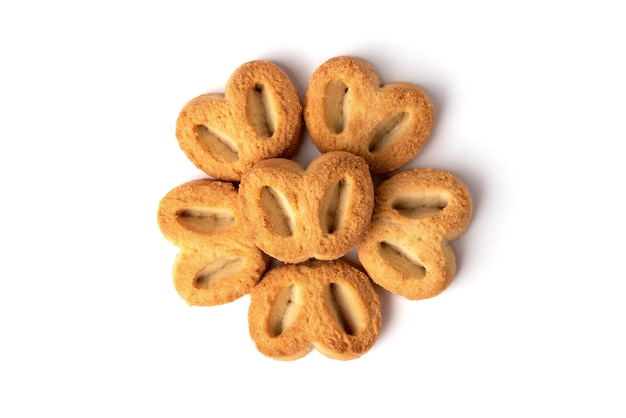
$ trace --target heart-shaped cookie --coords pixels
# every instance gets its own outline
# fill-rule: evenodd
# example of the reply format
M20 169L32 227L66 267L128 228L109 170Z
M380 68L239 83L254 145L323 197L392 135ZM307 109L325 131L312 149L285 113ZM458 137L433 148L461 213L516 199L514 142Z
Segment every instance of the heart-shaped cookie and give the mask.
M396 83L382 84L374 68L367 62L359 58L342 56L330 59L316 69L311 78L305 98L304 113L304 120L313 142L321 152L340 150L348 151L361 156L367 161L373 174L387 173L402 167L414 158L421 150L429 136L433 124L434 112L431 102L425 92L415 85L408 83Z
M358 248L359 259L373 281L389 291L413 300L433 297L443 291L451 282L456 272L456 259L449 242L460 237L469 224L473 209L471 197L465 186L449 172L424 168L418 168L399 172L376 187L375 194L375 206L371 224L359 243Z
M253 242L268 255L285 262L296 263L313 258L325 260L336 259L346 254L357 242L369 223L373 207L373 182L365 159L347 152L337 151L321 155L311 162L306 170L294 161L285 159L268 159L257 164L242 177L239 190L239 204L240 212Z
M216 179L234 181L239 181L244 172L263 159L277 157L289 157L294 153L300 140L302 125L302 107L297 90L287 75L276 65L268 61L259 60L246 63L235 70L226 85L224 94L205 94L197 97L186 104L180 113L177 121L176 132L180 147L197 167Z
M231 183L206 179L188 182L175 188L166 194L160 202L157 217L159 226L165 238L181 249L174 264L173 275L175 288L181 297L190 305L211 306L230 302L248 293L259 281L267 266L269 258L249 241L241 223L238 211L237 191Z
M328 357L341 360L354 359L366 353L374 344L380 332L382 324L379 298L367 275L341 260L328 261L313 261L297 264L282 264L269 271L261 282L251 291L248 318L250 335L259 351L269 357L279 360L294 360L304 356L314 348Z

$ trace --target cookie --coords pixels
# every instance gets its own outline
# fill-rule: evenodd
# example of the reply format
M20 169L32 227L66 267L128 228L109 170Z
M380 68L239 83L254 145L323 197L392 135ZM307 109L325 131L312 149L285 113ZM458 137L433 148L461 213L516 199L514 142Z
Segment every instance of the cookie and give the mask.
M355 246L369 224L373 207L373 182L367 165L363 158L347 152L336 151L321 155L311 162L306 170L295 161L284 159L268 159L257 164L243 176L239 191L239 206L243 221L249 232L251 240L267 254L283 262L296 263L311 259L330 260L340 258Z
M189 305L210 306L231 302L248 293L258 282L266 269L269 258L248 240L238 211L237 192L232 183L206 179L188 182L175 188L166 194L160 202L157 216L158 224L165 238L181 249L176 258L173 269L173 279L176 291Z
M429 298L438 295L449 285L456 273L456 259L449 243L461 236L469 224L473 209L471 197L466 187L449 172L424 168L417 168L399 172L380 184L375 191L375 205L371 225L358 244L358 258L373 281L389 291L413 300Z
M300 141L302 125L302 107L297 90L287 75L276 65L268 61L260 60L246 63L235 70L226 85L224 94L205 94L195 98L185 105L179 115L176 126L176 135L180 146L190 160L200 169L215 179L233 181L239 181L244 172L263 159L278 157L289 157L294 153Z
M357 358L368 352L378 338L382 324L379 298L367 275L342 260L328 261L311 261L298 264L282 264L269 271L261 282L251 291L248 318L250 335L258 350L264 355L277 360L293 360L303 357L314 348L326 356L334 359L349 360Z
M312 76L305 96L304 113L304 120L313 142L322 153L338 150L348 151L363 157L370 166L372 174L387 173L402 167L412 160L422 149L430 134L434 118L433 107L426 93L414 84L406 83L394 83L382 84L374 68L366 61L357 57L341 56L328 60L315 70Z

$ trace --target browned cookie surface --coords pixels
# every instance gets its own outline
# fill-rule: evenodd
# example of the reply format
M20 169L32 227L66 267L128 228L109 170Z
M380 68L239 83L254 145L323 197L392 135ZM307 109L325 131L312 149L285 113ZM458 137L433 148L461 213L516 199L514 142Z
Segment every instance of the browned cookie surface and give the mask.
M241 223L237 202L237 191L231 183L205 179L188 182L175 188L166 194L160 202L157 219L164 237L181 249L174 264L173 271L174 285L180 296L190 305L198 305L207 306L228 303L248 293L260 279L267 266L269 258L258 249L249 239Z
M224 94L205 94L197 97L185 105L177 119L176 134L181 148L196 166L212 177L221 180L238 181L246 170L256 163L267 158L292 156L300 141L302 125L302 107L297 90L285 72L271 62L259 60L246 63L237 68L226 85Z
M379 185L374 193L376 201L371 225L360 241L358 248L359 259L373 281L390 291L410 299L423 299L437 295L449 285L456 273L456 259L449 242L460 237L469 224L472 214L472 200L465 186L449 172L422 168L400 171Z
M431 102L425 92L414 84L406 83L394 83L382 84L375 70L368 62L356 57L341 56L330 59L317 68L311 78L305 98L304 115L306 126L314 143L322 153L340 149L362 156L367 161L373 174L387 173L402 167L413 159L421 150L429 136L433 124L434 112Z
M328 261L314 261L297 264L282 264L269 271L260 283L252 290L248 317L250 334L259 351L269 357L279 360L295 360L305 355L314 348L323 354L334 359L349 360L365 354L374 344L379 335L382 324L379 299L367 275L341 260Z
M295 263L314 258L327 260L340 258L356 245L360 237L369 224L373 206L373 182L366 163L362 158L346 152L338 151L320 155L305 169L294 161L283 159L270 159L262 161L246 173L242 179L239 191L239 205L243 220L255 244L269 255L284 262Z

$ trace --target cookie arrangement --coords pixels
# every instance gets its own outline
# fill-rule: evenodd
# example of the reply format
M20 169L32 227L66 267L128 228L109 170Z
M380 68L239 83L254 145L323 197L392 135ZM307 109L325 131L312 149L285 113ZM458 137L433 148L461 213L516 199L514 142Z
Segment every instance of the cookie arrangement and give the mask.
M204 94L184 105L176 123L176 135L182 151L209 177L182 184L166 194L159 203L157 220L164 237L179 248L172 271L175 290L191 306L216 306L250 294L248 318L250 336L259 352L275 360L296 360L314 349L330 358L348 361L367 353L378 338L382 324L380 301L373 284L413 301L438 295L451 283L456 271L455 256L448 242L459 238L470 223L473 202L465 186L449 172L424 168L402 169L420 152L430 134L435 112L425 91L410 83L382 83L372 65L359 58L343 56L330 59L313 72L302 106L292 81L279 67L268 61L253 61L237 67L226 85L224 94ZM321 154L305 168L290 158L297 148L305 127ZM356 245L360 265L354 265L343 258ZM390 175L375 188L372 176Z

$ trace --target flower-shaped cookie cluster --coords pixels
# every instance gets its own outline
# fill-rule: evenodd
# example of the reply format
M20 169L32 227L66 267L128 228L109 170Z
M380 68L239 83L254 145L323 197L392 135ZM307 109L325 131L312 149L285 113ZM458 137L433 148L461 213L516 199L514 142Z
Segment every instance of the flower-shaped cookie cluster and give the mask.
M329 357L344 360L354 359L369 351L378 337L382 323L380 302L372 282L393 293L415 300L432 297L444 290L455 276L456 264L449 242L459 237L468 226L472 212L472 199L463 184L447 172L423 168L401 170L419 153L430 134L434 112L428 97L419 87L409 83L382 83L371 65L360 58L338 57L326 61L312 74L302 107L296 87L279 67L269 61L254 61L241 65L230 78L223 94L206 94L193 99L181 110L175 131L180 145L190 160L210 177L174 187L159 203L158 224L164 236L181 249L174 263L173 275L176 291L191 305L209 306L223 304L250 293L248 320L250 335L260 353L277 360L299 359L314 348ZM304 123L321 155L305 168L290 159L300 142ZM342 258L357 245L360 267L346 261ZM386 174L400 170L374 188L373 176ZM268 270L272 257L279 265Z

